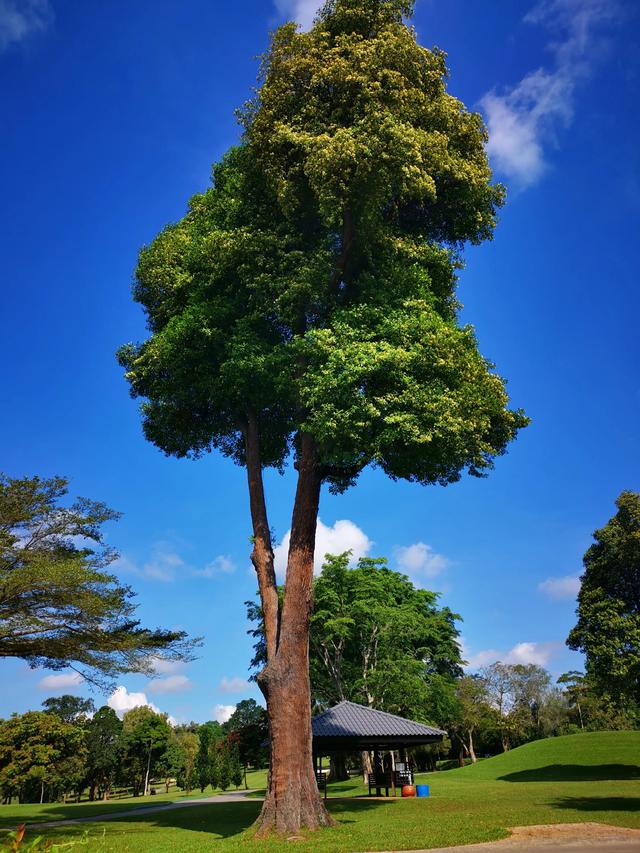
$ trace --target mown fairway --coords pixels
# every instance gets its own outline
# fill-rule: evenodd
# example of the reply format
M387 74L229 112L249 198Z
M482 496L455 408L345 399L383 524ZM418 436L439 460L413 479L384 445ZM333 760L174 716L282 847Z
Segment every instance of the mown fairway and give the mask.
M329 800L330 809L340 825L335 829L324 831L299 843L299 850L338 853L442 846L491 840L506 836L508 826L532 824L593 821L640 828L640 732L604 732L570 736L531 743L511 752L463 769L424 775L418 780L431 784L431 799L383 801L346 798L363 790L356 781L333 786L333 795L344 798ZM259 801L234 804L210 804L156 814L47 830L46 835L56 840L79 840L88 829L90 840L85 850L197 853L205 849L216 851L275 851L291 848L291 842L256 842L250 839L250 827L260 807ZM53 819L91 808L98 812L101 806L2 807L3 824L36 817Z

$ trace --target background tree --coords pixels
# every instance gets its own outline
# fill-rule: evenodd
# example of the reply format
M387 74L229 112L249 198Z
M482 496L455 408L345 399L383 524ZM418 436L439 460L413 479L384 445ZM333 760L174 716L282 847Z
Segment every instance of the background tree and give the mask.
M72 723L85 723L94 712L95 708L94 701L90 698L84 698L66 694L59 697L51 697L46 699L42 702L42 706L47 713L53 713L65 722Z
M226 791L232 780L232 774L231 751L228 741L226 739L219 742L215 745L217 761L217 775L218 773L217 785L222 791Z
M427 590L415 588L407 577L389 569L385 559L361 558L354 569L349 568L349 553L337 556L327 555L320 576L313 582L314 607L311 623L311 680L314 699L324 706L346 699L408 717L427 721L433 705L433 693L440 689L439 676L451 681L462 674L456 617L448 608L437 607L438 595Z
M176 660L191 660L195 641L188 641L184 632L144 629L134 617L133 592L105 570L118 554L104 545L102 527L104 523L116 519L119 515L100 503L81 497L69 505L64 504L68 481L60 477L45 479L37 477L17 479L0 475L0 657L20 657L32 667L45 667L57 670L70 666L79 671L89 680L104 683L117 674L127 672L151 672L150 656ZM87 543L79 548L78 541Z
M230 782L237 788L242 784L243 776L243 771L241 761L239 747L237 742L227 738L229 753Z
M227 731L233 736L233 740L238 746L240 760L245 769L249 766L258 767L264 766L267 760L268 750L264 743L268 741L268 720L266 710L255 702L254 698L238 701L234 712L223 727Z
M165 787L166 793L169 793L171 781L173 779L177 780L184 777L185 768L188 758L184 746L183 740L173 731L171 731L166 747L159 758L156 764L156 772L162 774L165 780Z
M257 679L268 705L272 768L260 828L291 832L332 822L320 800L312 765L308 639L317 516L322 484L341 493L367 465L376 465L390 476L424 484L456 482L463 474L484 475L527 420L509 407L504 383L479 351L472 329L459 325L455 289L462 245L490 238L504 191L491 183L482 120L447 92L444 53L423 49L403 20L413 7L407 0L330 0L306 34L289 23L276 32L264 61L261 88L243 114L244 142L214 169L214 188L194 198L184 220L164 230L141 255L133 295L145 308L151 337L141 344L124 346L118 354L134 395L143 397L144 434L167 454L195 457L216 448L246 467L254 544L252 559L257 572L264 622L267 663ZM291 456L297 473L284 596L279 606L262 469L282 468Z
M199 745L196 762L198 782L202 793L209 784L217 788L217 769L215 753L215 744L225 736L220 724L216 721L210 721L201 725L198 730Z
M87 757L86 780L89 787L89 800L95 799L97 790L106 800L119 772L121 762L125 748L125 743L123 737L123 724L113 709L107 706L102 706L94 715L87 727L86 734Z
M47 799L55 799L60 793L64 796L78 785L83 774L86 753L83 728L63 721L54 714L42 712L28 712L22 715L15 714L0 723L0 787L5 797L18 795L20 802L43 802Z
M181 770L177 777L177 782L180 787L188 793L198 785L198 777L196 764L197 760L199 744L199 739L196 733L182 730L177 730L176 735L181 745L184 756L184 762Z
M140 706L127 711L123 716L123 733L125 740L125 759L128 766L135 794L142 789L145 796L149 794L149 781L155 769L157 763L165 751L171 738L172 731L165 714L156 713L149 706Z
M616 501L617 513L600 529L593 534L595 540L583 557L584 572L581 577L581 588L578 595L577 622L566 641L570 648L582 651L585 655L587 674L602 692L614 698L631 700L636 704L640 702L640 493L623 491Z
M491 714L491 709L488 702L488 694L486 681L482 677L475 675L466 675L459 679L456 685L456 696L458 701L457 712L451 727L464 753L470 757L472 763L476 763L477 759L474 742L477 733L481 728L490 726Z

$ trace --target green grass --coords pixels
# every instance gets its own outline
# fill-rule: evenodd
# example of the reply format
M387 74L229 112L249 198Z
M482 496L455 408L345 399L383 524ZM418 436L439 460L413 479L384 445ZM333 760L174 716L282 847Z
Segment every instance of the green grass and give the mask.
M32 804L0 806L0 829L14 828L21 822L31 823L94 816L98 821L100 815L111 814L132 809L151 807L174 802L213 796L223 793L220 789L213 789L208 786L202 794L199 789L188 793L172 785L167 795L164 784L155 787L159 793L152 796L125 797L106 801L99 800L92 802L86 801L79 803ZM247 783L250 788L265 789L267 770L257 770L247 772ZM236 791L233 785L227 792Z
M582 734L532 743L474 766L443 772L419 775L418 781L430 784L432 795L429 799L383 801L353 798L329 799L328 805L339 826L313 835L297 844L304 853L350 853L357 851L416 849L493 840L506 836L508 826L532 824L593 821L640 828L640 732L607 732ZM252 840L250 826L260 810L260 802L244 802L235 804L212 804L100 823L46 830L46 835L57 841L79 839L88 827L92 841L81 849L91 851L144 851L148 853L200 853L204 849L220 853L243 851L250 853L273 853L290 848L292 843L275 839L259 842ZM357 779L331 786L330 795L356 793L363 790ZM15 807L1 807L0 814L11 813L15 824L22 818Z

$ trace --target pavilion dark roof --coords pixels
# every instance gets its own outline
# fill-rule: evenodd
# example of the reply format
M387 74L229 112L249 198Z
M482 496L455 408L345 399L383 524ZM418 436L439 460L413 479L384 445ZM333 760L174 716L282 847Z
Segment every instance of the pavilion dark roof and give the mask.
M312 719L313 738L343 738L398 739L407 738L411 741L422 738L437 740L446 735L446 731L348 701L343 701Z

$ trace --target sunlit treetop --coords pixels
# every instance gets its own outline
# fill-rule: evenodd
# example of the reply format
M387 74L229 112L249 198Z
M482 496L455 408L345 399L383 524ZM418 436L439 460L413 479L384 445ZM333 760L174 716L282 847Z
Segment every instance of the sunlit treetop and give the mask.
M455 291L463 244L490 239L504 190L493 183L484 148L487 134L480 118L447 92L445 54L418 46L415 32L402 21L412 10L407 2L328 2L307 34L288 24L277 30L262 65L260 89L242 111L243 141L214 167L212 188L193 198L183 220L164 229L140 255L134 294L147 313L150 336L143 344L128 344L118 352L134 396L141 396L145 435L168 454L193 457L215 448L244 463L244 432L251 418L260 426L262 464L282 467L303 431L314 436L324 479L337 491L349 486L366 465L377 465L390 475L424 483L456 481L464 470L481 476L527 421L521 411L510 411L503 381L479 352L473 330L458 324Z

